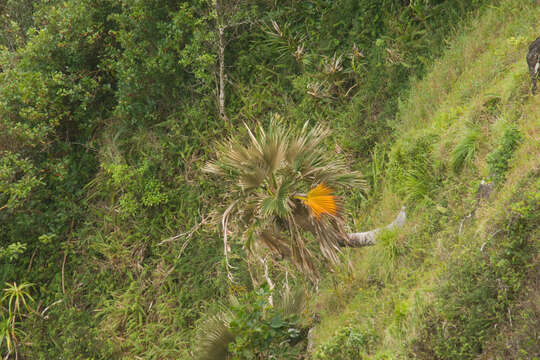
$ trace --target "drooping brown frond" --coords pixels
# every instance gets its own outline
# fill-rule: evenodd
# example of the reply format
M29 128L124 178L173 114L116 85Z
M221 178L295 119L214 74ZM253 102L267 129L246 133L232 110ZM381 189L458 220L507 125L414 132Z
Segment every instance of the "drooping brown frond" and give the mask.
M280 255L283 258L290 258L291 256L290 241L288 241L275 232L267 229L260 233L260 238L269 249L275 253Z
M342 220L338 218L326 217L318 221L313 221L315 230L315 234L319 240L318 242L322 254L333 264L339 263L339 259L338 256L341 252L339 244L342 238L346 237Z

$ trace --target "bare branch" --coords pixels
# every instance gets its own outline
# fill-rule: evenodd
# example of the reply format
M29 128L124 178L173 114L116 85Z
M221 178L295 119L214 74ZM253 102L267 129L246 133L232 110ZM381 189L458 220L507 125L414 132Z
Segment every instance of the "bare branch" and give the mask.
M205 216L207 217L202 218L201 222L200 222L194 226L188 231L185 232L163 240L157 245L163 245L163 244L177 240L177 239L185 237L189 239L190 238L198 231L201 226L206 224L209 217L210 216Z
M62 301L64 300L60 299L54 302L50 305L45 308L41 313L41 317L45 318L45 315L48 310L52 307L58 304L64 302Z
M227 275L230 281L234 283L234 279L231 270L234 267L230 265L228 257L228 253L230 252L230 248L228 244L227 238L228 234L228 222L230 213L238 201L237 200L231 203L224 213L222 219L223 238L224 244L224 252L226 264Z
M258 260L260 260L264 267L264 276L266 281L269 286L270 293L269 298L269 303L272 307L273 306L273 302L272 291L273 290L275 286L273 282L269 276L269 273L267 259L266 257L264 260L261 258Z

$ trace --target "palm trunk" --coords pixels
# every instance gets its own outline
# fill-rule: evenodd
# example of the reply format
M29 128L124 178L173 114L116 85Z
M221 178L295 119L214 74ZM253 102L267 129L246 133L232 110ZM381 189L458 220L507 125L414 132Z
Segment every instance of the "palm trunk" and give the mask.
M388 225L384 227L365 232L353 233L347 234L347 238L342 239L338 241L339 246L344 247L361 247L374 245L376 241L376 238L379 232L385 229L391 230L392 229L403 226L406 220L406 215L404 206L399 213L394 221Z

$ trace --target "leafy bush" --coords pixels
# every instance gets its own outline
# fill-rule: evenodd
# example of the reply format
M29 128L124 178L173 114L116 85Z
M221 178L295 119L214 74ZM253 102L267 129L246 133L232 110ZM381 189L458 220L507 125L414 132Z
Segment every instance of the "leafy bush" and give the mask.
M228 346L233 360L267 359L271 358L282 359L295 359L300 349L291 347L301 336L301 330L298 325L298 314L292 313L286 313L278 307L271 306L269 302L270 293L263 288L243 299L243 303L231 308L234 315L233 319L230 323L231 332L235 335L235 341Z
M211 360L225 359L238 360L269 359L297 359L304 346L294 346L301 342L305 336L305 332L299 324L299 317L304 301L299 297L299 293L293 294L286 291L280 296L264 287L258 290L245 294L239 299L233 298L229 306L221 310L220 314L209 318L201 325L199 334L201 338L199 342L197 358ZM276 304L271 304L270 297L275 298Z

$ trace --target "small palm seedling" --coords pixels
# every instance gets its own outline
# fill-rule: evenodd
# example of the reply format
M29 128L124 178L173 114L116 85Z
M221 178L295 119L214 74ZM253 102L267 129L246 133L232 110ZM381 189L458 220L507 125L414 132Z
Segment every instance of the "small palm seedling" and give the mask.
M6 288L3 289L4 295L1 300L3 304L7 300L7 317L4 313L0 328L0 345L5 339L8 352L8 356L14 349L17 353L17 335L16 323L23 315L23 306L26 311L31 312L32 310L29 305L29 302L33 300L28 290L34 285L30 283L24 283L19 285L15 282L12 284L6 282Z
M334 189L356 189L364 192L368 187L358 172L350 171L343 158L329 152L323 142L331 132L319 124L311 128L306 123L300 130L287 126L277 115L265 130L261 125L254 134L246 125L249 141L236 137L217 145L217 159L206 164L205 171L220 176L225 182L224 200L229 204L221 217L226 256L228 251L228 233L237 234L248 254L256 259L267 258L261 251L270 251L279 258L288 258L307 274L317 276L312 251L309 245L310 239L315 239L324 258L335 264L338 260L339 246L347 241L342 215L341 198L335 194Z
M17 318L21 316L22 312L22 304L26 310L30 312L32 311L29 306L28 302L33 300L28 290L34 285L30 283L24 283L19 285L15 282L12 284L6 283L7 288L4 288L4 296L1 301L8 300L8 305L9 317L13 318L13 322L15 322Z
M197 347L198 360L211 360L228 359L229 352L228 350L229 344L233 342L235 338L230 328L230 323L233 319L233 315L231 311L225 308L223 308L221 312L215 315L209 317L199 326L199 337Z

